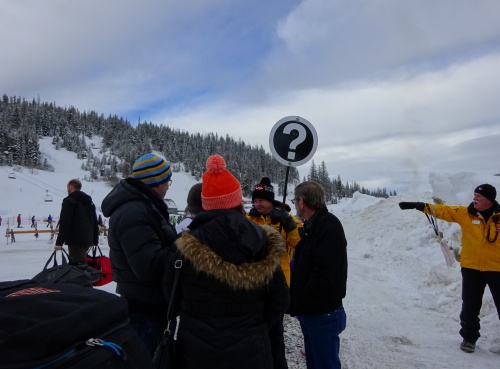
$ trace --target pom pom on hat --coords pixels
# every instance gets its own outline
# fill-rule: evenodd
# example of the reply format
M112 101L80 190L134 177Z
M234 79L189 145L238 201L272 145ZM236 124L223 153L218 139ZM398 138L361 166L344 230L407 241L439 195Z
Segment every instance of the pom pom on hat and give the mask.
M219 155L216 154L209 157L206 162L206 167L207 171L204 174L202 180L202 196L201 194L203 209L205 210L222 209L229 209L234 208L242 203L242 193L241 186L238 180L227 170L225 160Z
M226 164L224 159L219 155L212 155L207 159L206 164L206 168L208 173L215 174L219 174L223 173L226 168Z
M489 184L482 184L477 187L474 191L475 193L479 193L493 203L495 202L496 196L496 188Z
M260 182L260 184L266 185L272 187L270 178L267 177L263 177Z
M275 198L274 189L272 185L271 184L271 180L267 177L263 177L260 182L255 187L253 192L252 193L252 201L255 201L256 198L264 199L273 202Z
M162 158L157 155L150 153L148 153L137 159L134 164L132 173L133 177L141 181L148 186L153 187L163 184L172 177L172 173L170 165Z

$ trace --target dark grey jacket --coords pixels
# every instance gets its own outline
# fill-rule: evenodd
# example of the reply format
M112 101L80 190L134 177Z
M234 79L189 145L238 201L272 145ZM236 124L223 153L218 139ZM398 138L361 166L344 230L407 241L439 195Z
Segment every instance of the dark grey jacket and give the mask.
M140 310L150 313L165 314L167 303L162 291L162 280L167 258L167 254L170 249L173 253L175 248L173 243L177 237L174 227L168 222L169 216L167 207L163 200L159 198L157 194L140 181L132 178L127 178L119 182L102 202L102 211L105 217L110 217L108 239L110 247L110 257L113 273L113 279L117 284L117 292L128 300L131 310Z
M337 217L324 206L316 212L310 220L305 222L301 234L301 240L296 246L294 257L294 266L291 277L291 299L290 312L292 316L299 315L319 315L329 313L342 305L342 301L346 294L347 272L348 268L347 251L347 243L342 225Z
M58 235L56 241L56 245L61 245L81 246L88 247L98 244L98 230L96 210L91 197L82 191L74 191L63 200L61 209Z

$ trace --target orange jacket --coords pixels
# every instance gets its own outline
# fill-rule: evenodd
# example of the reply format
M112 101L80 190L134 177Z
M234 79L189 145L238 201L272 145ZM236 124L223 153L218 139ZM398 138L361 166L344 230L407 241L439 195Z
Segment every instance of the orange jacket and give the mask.
M498 234L500 231L500 205L495 201L494 214L486 221L477 210L476 211L471 203L469 206L457 206L437 205L425 204L424 213L431 214L430 206L434 206L436 218L444 220L448 222L454 222L460 225L462 232L462 245L460 261L461 267L479 270L480 271L500 271L500 238Z
M293 220L297 223L297 228L287 234L282 228L281 232L282 236L286 239L287 243L286 242L287 251L281 260L280 265L283 272L285 276L288 286L290 286L290 262L294 252L296 244L300 241L299 228L303 227L302 223L297 217L291 216ZM261 225L269 225L273 227L279 231L280 227L280 224L271 224L271 216L263 216L257 217L246 214L247 218L254 223Z

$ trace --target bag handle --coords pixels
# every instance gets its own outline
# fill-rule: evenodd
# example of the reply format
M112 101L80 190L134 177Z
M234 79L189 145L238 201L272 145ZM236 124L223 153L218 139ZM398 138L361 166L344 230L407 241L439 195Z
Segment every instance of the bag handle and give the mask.
M99 251L99 256L102 257L104 256L101 249L99 245L93 245L92 247L91 245L92 253L92 259L94 259L98 257L97 255L97 251Z
M56 253L57 255L57 250L54 250L44 266L44 270L48 269L51 262L53 267L59 265L57 260ZM66 250L62 248L61 247L62 254L61 252L62 258L61 265L67 265L68 263L69 256Z

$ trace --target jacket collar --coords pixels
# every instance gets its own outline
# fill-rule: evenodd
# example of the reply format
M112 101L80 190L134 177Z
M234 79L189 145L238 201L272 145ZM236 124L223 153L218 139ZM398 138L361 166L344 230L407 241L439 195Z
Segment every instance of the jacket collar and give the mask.
M266 256L261 260L254 262L237 265L223 259L208 246L204 244L190 233L184 232L180 238L176 240L177 248L184 258L190 261L196 271L205 273L214 278L218 281L231 287L236 290L250 290L265 286L270 282L277 267L286 249L285 245L286 241L273 227L267 226L262 226L267 236L268 242L268 248Z
M328 207L327 209L326 205L316 211L310 219L304 222L303 223L303 227L300 227L298 231L301 238L304 238L311 235L314 229L316 223L318 219L328 212Z
M500 214L500 204L496 201L495 201L492 206L491 208L486 210L485 213L488 214L488 218L493 215L498 214ZM468 209L468 213L474 216L479 217L480 215L484 217L479 211L474 208L474 205L472 201L467 208Z
M304 228L306 228L309 230L314 228L315 223L316 223L318 218L327 213L328 213L328 209L327 209L326 205L316 211L311 218L303 223L304 224Z
M155 207L162 216L167 223L170 223L170 218L168 210L168 206L166 204L163 199L160 198L156 192L155 192L141 181L134 178L130 177L123 180L135 189L150 201Z

